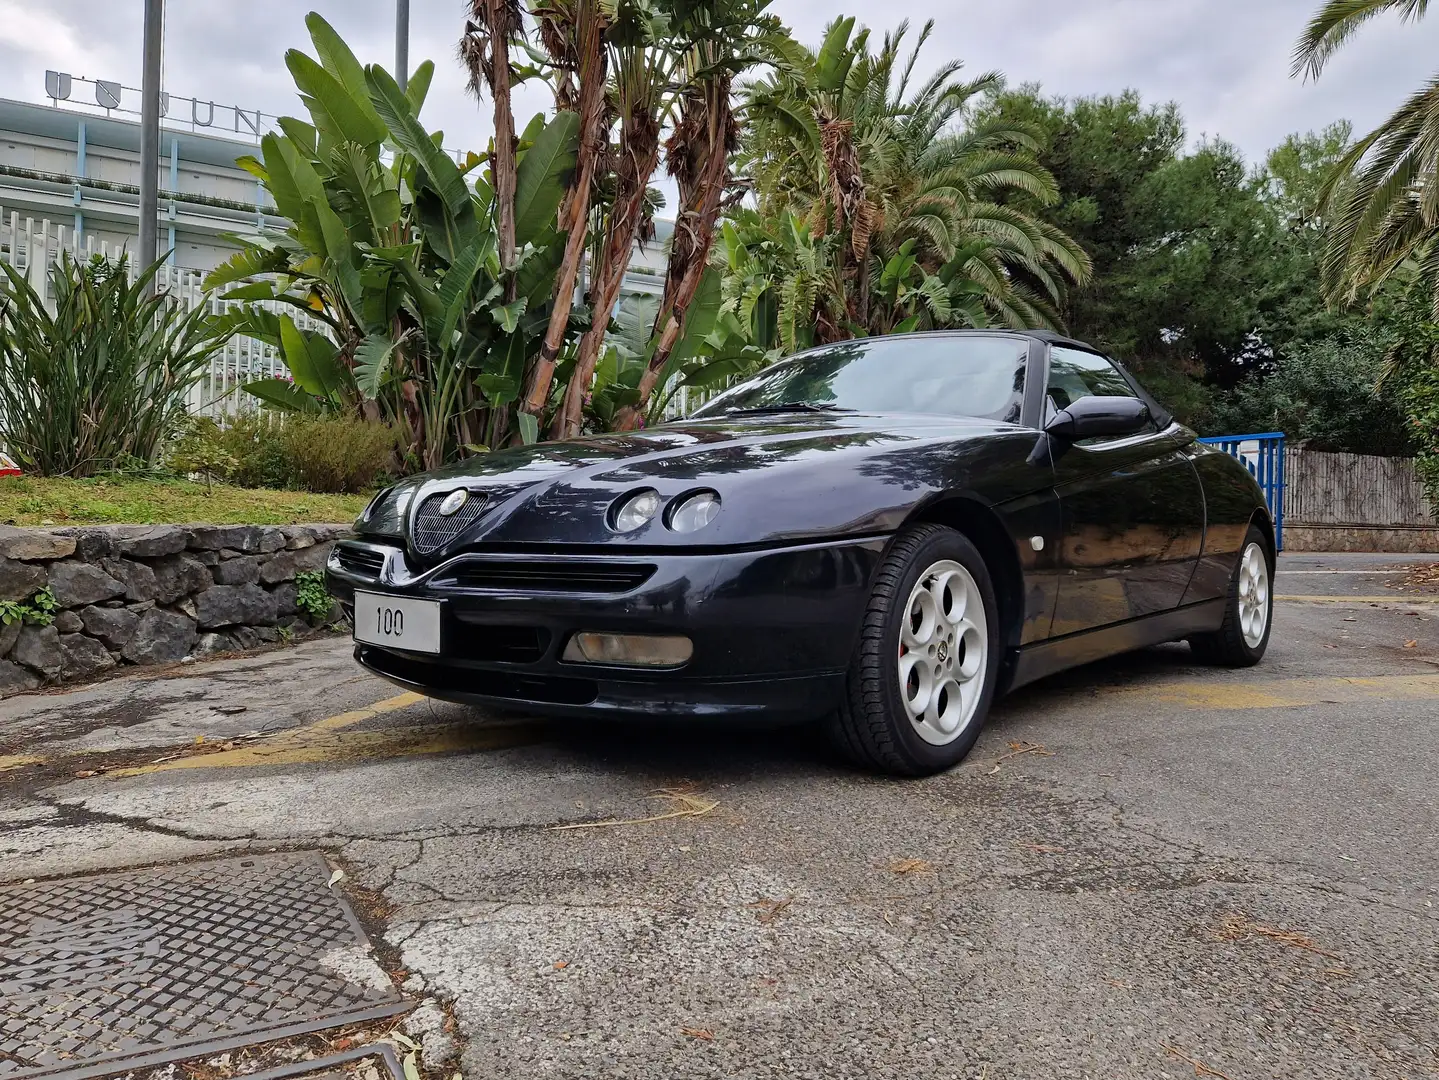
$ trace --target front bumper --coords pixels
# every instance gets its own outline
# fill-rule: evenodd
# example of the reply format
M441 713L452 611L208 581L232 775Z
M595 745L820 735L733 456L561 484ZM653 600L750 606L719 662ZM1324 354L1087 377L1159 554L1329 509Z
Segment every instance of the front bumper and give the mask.
M443 606L440 655L419 654L359 644L355 656L364 667L402 686L445 700L522 707L540 714L577 716L601 714L693 718L739 716L798 719L821 715L837 705L886 538L874 538L750 551L599 554L583 551L536 554L483 551L460 555L422 573L412 573L400 548L347 540L338 545L328 567L329 588L342 603L352 606L355 590L439 600ZM694 642L694 657L681 668L658 670L566 662L560 658L571 635L583 631L685 634Z

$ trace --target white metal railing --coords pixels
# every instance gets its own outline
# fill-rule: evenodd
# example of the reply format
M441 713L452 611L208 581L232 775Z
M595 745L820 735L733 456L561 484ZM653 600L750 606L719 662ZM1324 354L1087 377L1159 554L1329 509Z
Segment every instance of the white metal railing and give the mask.
M87 233L77 247L74 228L45 219L21 218L17 210L6 213L0 207L0 262L8 263L23 274L35 290L49 300L48 269L66 253L84 261L92 257L118 258L124 249ZM235 335L212 360L210 371L190 393L190 408L193 413L216 416L252 410L259 402L240 391L245 382L271 377L289 378L289 372L273 346L253 338ZM223 314L241 305L206 294L202 286L205 271L177 266L164 266L157 276L157 285L189 309L207 305L212 314ZM266 303L265 307L291 314L303 330L323 329L324 324L291 307ZM132 282L138 269L132 260L127 267Z

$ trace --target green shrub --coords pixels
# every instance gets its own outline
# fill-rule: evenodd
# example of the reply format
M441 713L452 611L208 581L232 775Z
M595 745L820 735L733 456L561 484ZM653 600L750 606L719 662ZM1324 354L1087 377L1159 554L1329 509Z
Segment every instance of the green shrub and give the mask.
M209 419L193 420L170 452L169 463L176 472L210 474L242 487L304 490L324 494L361 493L374 489L390 470L397 440L389 427L348 417L281 416L269 411L229 418L222 426Z
M187 398L192 387L206 374L212 357L226 337L203 306L189 310L163 292L151 297L148 290L161 263L153 264L132 285L127 282L126 260L78 263L65 254L49 271L50 307L24 276L7 264L0 264L0 442L30 473L82 477L108 471L120 464L155 463L187 413Z
M390 469L397 445L396 434L388 426L347 417L307 417L291 416L279 428L276 436L284 454L290 485L317 493L358 493L374 488Z
M263 411L230 418L219 433L219 445L236 463L227 475L229 482L245 487L282 489L294 486L290 465L281 433L285 421L271 412Z

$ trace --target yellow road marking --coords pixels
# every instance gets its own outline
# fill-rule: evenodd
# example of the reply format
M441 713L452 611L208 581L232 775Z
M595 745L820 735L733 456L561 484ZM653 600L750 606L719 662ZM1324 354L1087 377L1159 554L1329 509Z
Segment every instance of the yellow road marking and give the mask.
M16 769L35 764L43 764L46 759L30 755L0 755L0 772Z
M1275 595L1275 601L1319 603L1377 603L1410 604L1439 603L1439 596L1407 596L1402 594L1383 596L1331 596L1309 595Z
M1439 698L1439 674L1363 677L1299 677L1231 683L1220 680L1199 680L1110 688L1102 693L1190 707L1231 710L1295 707L1331 703L1350 704L1373 700L1429 700Z
M421 695L408 692L357 710L332 716L271 738L213 753L198 753L153 764L106 772L107 777L123 777L187 769L204 769L326 762L449 752L459 750L497 749L534 741L540 736L538 723L425 725L379 731L349 732L343 730L375 717L410 707L427 700Z
M272 739L266 744L180 758L176 760L105 772L106 777L122 778L179 770L185 770L327 763L393 758L464 751L495 750L536 742L541 736L542 728L536 723L426 725L380 731L348 732L337 735L322 733L311 734L311 729L300 729L288 737Z

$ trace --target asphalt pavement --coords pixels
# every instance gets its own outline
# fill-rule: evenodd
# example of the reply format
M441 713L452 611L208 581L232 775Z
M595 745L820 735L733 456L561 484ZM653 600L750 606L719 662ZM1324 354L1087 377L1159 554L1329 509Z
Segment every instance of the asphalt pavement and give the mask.
M1046 680L1001 701L971 758L948 774L918 782L874 778L839 765L808 730L557 725L422 701L359 672L340 639L0 702L0 881L22 881L246 851L321 849L347 869L354 899L410 995L436 997L456 1017L465 1077L949 1077L991 1080L1073 1077L1421 1077L1439 1074L1439 633L1439 593L1424 571L1437 557L1295 555L1282 558L1274 636L1264 665L1242 672L1197 667L1183 644L1151 649Z

